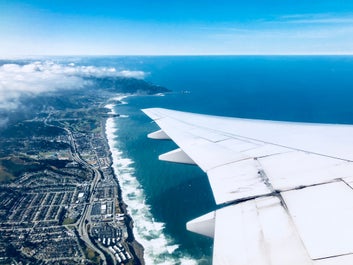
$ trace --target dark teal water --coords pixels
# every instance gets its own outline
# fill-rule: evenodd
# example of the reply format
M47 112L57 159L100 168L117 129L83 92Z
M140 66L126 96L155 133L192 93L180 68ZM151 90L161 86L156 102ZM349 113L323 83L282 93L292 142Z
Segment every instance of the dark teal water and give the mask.
M250 56L238 57L230 56L228 57L135 57L97 58L96 64L118 66L132 70L141 70L149 73L146 80L170 88L173 92L164 96L147 96L131 97L124 100L129 104L116 106L116 111L129 117L115 120L118 131L117 147L123 152L123 156L132 160L133 174L143 189L145 205L153 217L153 221L164 224L164 229L148 235L152 239L165 235L168 239L164 247L169 244L179 246L174 252L157 254L150 250L149 254L156 264L174 264L183 257L192 264L192 260L199 264L211 264L212 248L212 240L187 232L184 225L187 221L213 210L215 205L206 175L194 166L179 165L158 161L157 156L176 147L172 142L148 140L146 134L158 129L139 109L150 107L161 107L208 114L262 119L329 123L353 123L353 57L294 57L262 57ZM132 218L143 218L137 214Z

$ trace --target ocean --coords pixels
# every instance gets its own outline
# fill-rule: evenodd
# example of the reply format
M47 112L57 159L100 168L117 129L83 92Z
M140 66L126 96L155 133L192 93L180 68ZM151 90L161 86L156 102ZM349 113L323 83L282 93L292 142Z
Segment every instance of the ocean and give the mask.
M145 248L146 264L212 264L212 240L186 231L185 225L187 221L214 210L216 206L206 175L196 166L175 164L159 161L158 155L176 148L173 142L147 139L147 134L159 128L141 112L141 108L160 107L207 114L248 118L308 122L353 124L353 57L347 56L203 56L147 57L103 57L81 59L79 63L140 71L145 71L147 81L169 88L173 91L164 95L150 96L133 96L121 98L122 104L110 105L112 110L122 116L108 119L107 132L114 159L114 168L121 186L124 200L134 221L134 232L137 239Z

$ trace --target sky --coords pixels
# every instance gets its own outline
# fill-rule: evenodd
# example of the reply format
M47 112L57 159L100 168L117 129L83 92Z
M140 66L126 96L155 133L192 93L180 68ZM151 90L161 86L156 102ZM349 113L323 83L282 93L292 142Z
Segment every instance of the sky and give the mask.
M127 1L113 0L0 0L0 58L43 55L185 55L268 54L353 54L353 0L252 0L242 1L179 0L131 0Z

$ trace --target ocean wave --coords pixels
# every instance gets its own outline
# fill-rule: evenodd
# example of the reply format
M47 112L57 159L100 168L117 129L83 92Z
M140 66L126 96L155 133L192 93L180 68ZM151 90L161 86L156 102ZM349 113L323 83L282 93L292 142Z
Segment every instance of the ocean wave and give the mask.
M110 109L110 112L107 114L116 114L114 108L113 109L114 105L115 104L108 104L104 106L106 107L104 108Z
M193 265L198 263L195 260L180 251L179 250L179 245L175 243L173 239L165 233L165 223L155 221L150 210L150 206L146 201L146 197L142 187L135 176L135 170L133 166L134 162L129 158L125 157L124 153L116 147L119 142L118 129L115 124L114 118L108 118L106 124L106 130L108 141L112 154L114 171L118 179L122 192L122 197L124 201L128 206L128 211L134 222L133 232L136 239L144 248L144 258L147 265L158 264L169 265L182 264Z
M121 94L117 96L112 99L120 102L120 103L124 105L128 103L127 102L122 100L132 95L126 94ZM114 108L112 108L113 110L114 112Z

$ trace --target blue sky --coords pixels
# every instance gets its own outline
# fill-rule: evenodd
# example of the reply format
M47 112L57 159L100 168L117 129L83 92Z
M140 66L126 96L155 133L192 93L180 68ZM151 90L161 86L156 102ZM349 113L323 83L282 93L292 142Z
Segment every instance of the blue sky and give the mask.
M0 0L0 57L31 55L146 55L247 54L353 54L353 1L301 0L294 1L284 0L211 1L207 0L153 1L88 0L84 1L66 0Z

